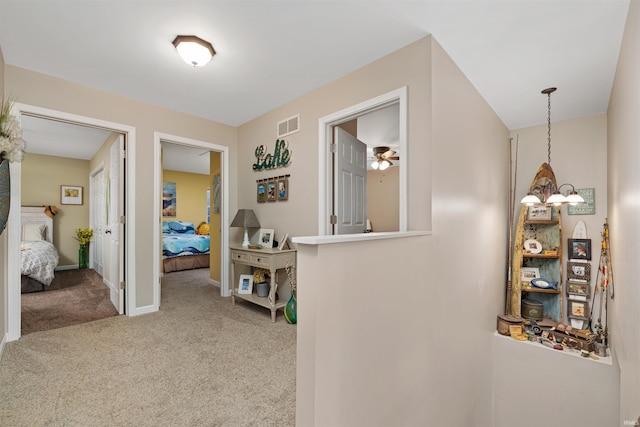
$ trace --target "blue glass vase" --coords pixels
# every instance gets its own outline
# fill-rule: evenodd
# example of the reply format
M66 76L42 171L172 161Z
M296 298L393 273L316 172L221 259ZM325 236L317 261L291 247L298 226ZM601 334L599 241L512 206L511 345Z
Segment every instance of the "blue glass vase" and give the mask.
M288 323L293 324L297 324L297 300L294 292L292 291L291 296L286 305L284 309L285 320L286 319Z

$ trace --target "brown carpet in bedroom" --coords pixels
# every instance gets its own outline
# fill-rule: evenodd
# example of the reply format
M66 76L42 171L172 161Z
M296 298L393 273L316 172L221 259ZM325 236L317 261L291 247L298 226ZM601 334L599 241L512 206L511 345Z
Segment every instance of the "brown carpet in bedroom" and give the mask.
M102 282L102 277L92 269L83 269L81 270L70 270L56 271L54 279L51 284L51 289L47 291L23 294L21 298L21 334L25 335L36 332L71 326L118 315L110 300L108 287Z

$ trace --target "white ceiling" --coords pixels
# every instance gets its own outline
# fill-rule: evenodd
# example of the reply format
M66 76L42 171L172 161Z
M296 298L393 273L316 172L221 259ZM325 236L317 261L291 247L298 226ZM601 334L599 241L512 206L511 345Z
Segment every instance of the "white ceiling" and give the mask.
M545 123L547 98L539 92L552 85L559 88L552 96L552 121L606 112L627 12L629 0L511 0L337 1L315 0L200 1L29 0L0 0L0 43L6 63L227 124L240 125L272 109L425 36L432 33L510 130ZM209 64L200 68L191 68L180 59L171 43L177 34L194 34L211 42L218 53Z

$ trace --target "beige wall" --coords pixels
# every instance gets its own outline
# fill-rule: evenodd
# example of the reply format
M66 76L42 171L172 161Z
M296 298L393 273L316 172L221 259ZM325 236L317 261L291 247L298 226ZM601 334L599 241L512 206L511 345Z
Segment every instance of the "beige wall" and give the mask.
M149 250L148 242L152 241L154 228L159 224L153 217L153 196L155 192L153 177L153 155L154 131L212 143L229 147L230 165L237 164L236 151L237 129L233 127L148 104L129 98L8 65L4 67L5 75L5 91L14 94L21 103L65 112L135 127L135 150L134 154L135 160L135 188L130 188L129 195L134 202L131 207L135 210L135 220L128 219L129 229L135 229L136 242L135 253L135 277L130 279L135 282L135 300L136 308L153 306L153 261L158 252ZM236 170L232 167L230 171L230 211L234 212L236 208ZM185 68L185 73L193 71Z
M639 204L640 169L638 165L640 157L640 145L638 141L640 128L640 1L631 1L608 111L608 143L607 158L608 208L615 291L615 298L609 306L612 326L610 330L612 343L620 365L620 423L633 423L640 415L640 310L640 287L638 283L640 268L638 261L640 226Z
M26 153L22 162L21 189L22 206L33 206L54 205L58 207L58 213L54 218L54 224L53 243L59 251L59 267L72 266L78 266L78 242L73 238L78 227L86 228L90 226L90 177L89 161L28 153ZM61 205L60 200L61 185L83 186L83 205Z
M390 167L383 171L377 170L367 170L367 213L374 232L399 231L399 175L400 167Z
M207 222L207 215L206 217L207 208L206 191L210 188L209 175L198 174L168 170L163 170L163 182L176 182L176 217L167 217L163 216L163 221L173 221L171 220L191 222L196 227L202 222Z

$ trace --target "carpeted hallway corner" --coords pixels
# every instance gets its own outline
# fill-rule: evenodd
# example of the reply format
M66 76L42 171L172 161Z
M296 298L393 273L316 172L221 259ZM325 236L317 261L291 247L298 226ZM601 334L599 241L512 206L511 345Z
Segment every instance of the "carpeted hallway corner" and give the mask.
M230 299L219 297L219 289L208 284L208 271L204 269L166 274L163 280L161 311L136 317L119 316L43 332L32 333L6 345L0 365L0 425L21 426L63 425L68 426L294 426L295 417L296 326L287 324L280 311L276 323L271 323L269 312L247 304L232 305Z

